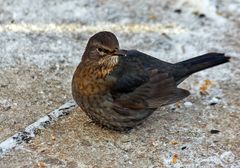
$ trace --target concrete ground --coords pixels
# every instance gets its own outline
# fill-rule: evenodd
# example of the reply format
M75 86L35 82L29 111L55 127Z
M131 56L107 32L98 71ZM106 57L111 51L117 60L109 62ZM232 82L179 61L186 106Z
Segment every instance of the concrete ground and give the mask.
M190 89L191 95L179 103L159 109L142 125L128 133L119 133L101 128L95 125L78 107L71 111L69 115L51 123L46 129L41 130L30 142L21 144L4 155L0 159L0 167L8 168L17 167L36 167L40 168L49 167L95 167L178 167L228 167L235 168L240 167L240 131L240 44L239 39L240 31L240 2L236 0L222 1L204 0L198 3L191 0L181 0L177 2L166 0L162 2L138 0L129 1L125 0L118 1L110 0L93 1L55 0L50 1L42 0L34 2L29 0L16 1L10 0L0 0L0 143L71 99L71 79L89 37L96 32L103 30L111 30L118 36L121 47L127 49L137 49L169 62L176 62L211 51L223 52L233 57L230 63L195 74L182 83L180 87Z

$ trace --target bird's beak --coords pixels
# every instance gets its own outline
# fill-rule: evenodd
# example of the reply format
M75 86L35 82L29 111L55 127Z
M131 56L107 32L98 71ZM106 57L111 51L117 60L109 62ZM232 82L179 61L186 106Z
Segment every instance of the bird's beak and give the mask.
M116 50L113 54L113 55L122 56L126 56L127 54L127 50Z

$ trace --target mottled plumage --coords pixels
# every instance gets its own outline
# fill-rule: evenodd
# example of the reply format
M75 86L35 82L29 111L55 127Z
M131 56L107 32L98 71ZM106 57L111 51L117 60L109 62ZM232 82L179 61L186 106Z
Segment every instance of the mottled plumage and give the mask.
M176 102L190 95L188 91L176 86L190 75L201 70L224 63L229 61L229 57L225 57L222 53L210 53L187 60L179 63L173 64L165 62L135 50L120 50L118 41L115 35L110 32L99 32L90 38L81 61L74 74L72 82L72 90L73 98L82 109L93 121L109 128L122 131L130 129L139 124L140 124L158 108Z

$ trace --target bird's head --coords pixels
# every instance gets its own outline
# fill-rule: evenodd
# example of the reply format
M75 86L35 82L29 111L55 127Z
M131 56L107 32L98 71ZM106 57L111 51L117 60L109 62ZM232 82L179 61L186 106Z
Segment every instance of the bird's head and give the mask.
M105 31L104 31L97 33L90 38L88 42L84 53L82 59L82 61L89 60L96 60L96 61L100 60L104 58L115 56L125 56L127 51L125 50L120 50L119 47L119 43L117 38L113 33Z

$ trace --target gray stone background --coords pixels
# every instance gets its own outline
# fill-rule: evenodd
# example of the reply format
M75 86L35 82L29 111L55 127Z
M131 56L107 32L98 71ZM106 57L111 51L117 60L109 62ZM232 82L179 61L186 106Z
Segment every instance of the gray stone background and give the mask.
M69 115L52 124L40 133L30 142L12 150L0 159L0 167L6 168L11 167L67 167L71 168L78 167L147 167L151 168L156 167L207 167L228 167L235 168L240 167L240 114L240 41L240 0L204 0L200 1L186 0L173 1L169 0L145 0L119 1L109 0L90 1L84 0L54 0L50 1L44 0L0 0L0 142L6 139L56 108L71 99L71 79L89 37L98 31L107 30L114 32L118 36L122 49L137 49L169 62L176 62L211 51L222 52L233 57L231 63L198 73L192 76L180 86L190 90L192 94L181 102L158 110L143 124L127 134L120 133L103 129L93 124L79 108L74 109ZM200 88L206 80L211 81L206 95L200 94ZM211 133L211 130L220 130L215 134Z

